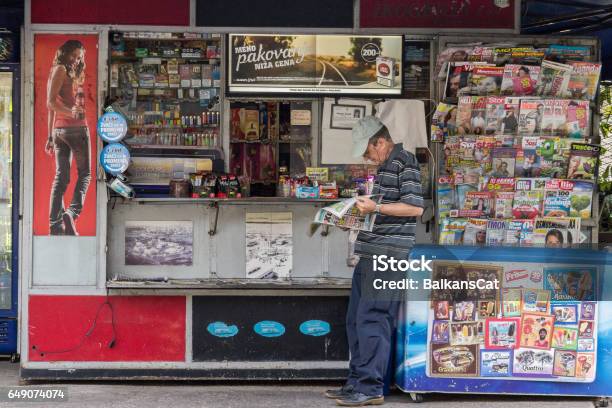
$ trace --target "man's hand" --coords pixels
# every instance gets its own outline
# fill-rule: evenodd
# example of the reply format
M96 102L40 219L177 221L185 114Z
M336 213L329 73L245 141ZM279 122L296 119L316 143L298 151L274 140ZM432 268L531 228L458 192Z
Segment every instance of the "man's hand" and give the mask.
M365 197L357 197L357 200L356 205L361 214L365 215L374 212L376 208L376 204L374 201L369 198Z

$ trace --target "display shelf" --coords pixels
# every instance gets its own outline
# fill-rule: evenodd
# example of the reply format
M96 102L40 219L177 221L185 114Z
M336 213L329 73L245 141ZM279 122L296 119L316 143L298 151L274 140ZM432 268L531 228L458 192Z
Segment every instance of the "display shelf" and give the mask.
M195 126L185 126L187 127L179 126L174 126L156 125L152 125L130 125L128 129L174 129L178 130L179 129L183 130L194 129L199 129L216 128L220 126L219 124L206 124Z
M122 280L120 278L116 280L110 280L106 282L106 287L112 290L145 289L149 290L160 289L168 290L179 289L275 289L283 288L294 289L310 289L314 290L331 289L341 289L346 290L350 289L351 284L351 280L347 278L305 278L299 279L275 280L239 279L235 278L195 279L173 279L165 281L161 280Z
M279 204L302 204L331 203L341 201L343 198L333 199L301 199L286 197L258 197L236 198L175 198L166 196L164 197L138 197L131 199L122 199L122 202L132 202L140 204L153 203L176 204L183 204L204 203L217 204L240 205Z
M131 149L172 149L195 150L213 150L217 151L222 152L222 148L215 146L196 146L174 145L165 145L143 144L130 144L127 140L126 142Z
M183 60L203 62L215 62L210 65L216 65L220 58L195 57L169 56L145 56L141 57L133 56L111 56L110 61L111 63L116 62L136 62L147 58L165 60Z

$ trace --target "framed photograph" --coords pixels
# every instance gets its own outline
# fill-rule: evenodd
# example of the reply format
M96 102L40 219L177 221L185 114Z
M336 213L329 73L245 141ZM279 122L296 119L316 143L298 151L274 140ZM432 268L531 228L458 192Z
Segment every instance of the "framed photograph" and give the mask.
M550 304L550 291L546 290L528 289L522 289L522 311L528 313L538 313L549 314Z
M529 348L542 349L547 350L551 348L551 339L552 339L555 317L551 315L543 315L526 313L522 315L521 326L521 331L519 341L520 347Z
M580 319L585 320L594 320L596 307L596 303L594 302L582 302L581 307L581 315Z
M513 352L512 350L481 350L480 359L480 376L485 377L504 377L511 376L512 372Z
M516 318L502 318L498 319L494 318L488 318L485 323L485 349L511 349L518 348L520 333L519 327L520 323L520 319Z
M577 355L576 351L562 350L556 350L555 354L553 371L553 375L557 376L568 377L576 377L576 371Z
M556 326L554 329L552 341L552 347L557 349L564 350L577 350L578 342L578 329L573 327Z
M450 311L449 302L447 301L434 301L433 303L434 315L434 319L439 320L449 320L450 318Z
M449 321L440 321L434 320L432 328L432 333L431 342L438 344L445 344L449 343Z
M497 316L497 308L495 300L482 300L478 302L478 313L479 319L484 319Z
M502 290L502 315L505 317L521 317L522 290L519 288L506 288Z
M595 366L596 365L595 356L593 353L582 353L578 352L576 360L576 377L583 379L595 379Z
M455 302L453 306L452 319L454 322L473 321L477 319L475 319L476 309L475 302L471 301L462 301L460 302Z
M551 312L555 317L555 324L569 324L576 325L578 322L578 304L554 304L554 302L551 306Z
M478 333L478 322L465 322L461 323L450 323L450 345L464 345L481 344L481 338Z
M578 335L579 339L584 338L589 339L593 338L594 334L594 321L581 320L578 325Z
M579 337L577 344L577 351L580 352L594 352L595 350L595 344L594 339L580 339Z
M479 354L478 345L453 346L432 344L430 358L430 375L434 377L463 377L478 376L479 366L478 360Z
M537 350L521 348L514 351L513 356L513 363L512 368L513 376L522 377L552 377L554 361L554 350Z
M353 126L362 118L365 116L366 111L366 107L361 105L350 105L332 104L331 107L330 124L330 128L337 129L352 130Z

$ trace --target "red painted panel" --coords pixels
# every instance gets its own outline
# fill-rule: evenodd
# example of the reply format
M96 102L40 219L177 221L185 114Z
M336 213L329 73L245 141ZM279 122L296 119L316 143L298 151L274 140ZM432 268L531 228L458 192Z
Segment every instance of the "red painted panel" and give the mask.
M171 1L161 0L57 0L31 0L31 17L32 23L51 24L115 24L138 25L189 25L189 18L190 0L175 0Z
M29 296L29 361L184 361L185 351L186 309L185 296ZM113 337L111 308L104 302L108 299L114 313L115 343L111 349L109 345Z
M365 28L438 28L461 29L515 29L515 21L514 0L360 0L360 27Z

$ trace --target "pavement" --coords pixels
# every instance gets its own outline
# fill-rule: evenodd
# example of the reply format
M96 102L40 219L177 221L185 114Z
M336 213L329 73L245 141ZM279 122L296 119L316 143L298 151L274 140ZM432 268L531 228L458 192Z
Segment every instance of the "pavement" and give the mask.
M4 393L8 392L7 387L17 386L28 389L37 389L51 387L65 387L69 400L61 402L0 402L0 408L13 407L108 408L174 407L183 408L199 407L212 408L222 407L227 408L257 407L274 408L295 408L332 407L336 406L334 402L323 397L323 391L339 384L305 383L230 383L226 384L199 382L72 382L22 385L19 380L19 366L6 361L0 361L0 390ZM590 408L594 407L592 399L549 397L527 397L492 395L487 396L471 395L429 394L424 397L424 402L414 406L420 408L460 408L464 407L495 408L517 408L526 407L549 408ZM412 402L408 395L396 391L386 399L385 407L392 408L404 407ZM6 397L0 395L0 401L6 401Z

